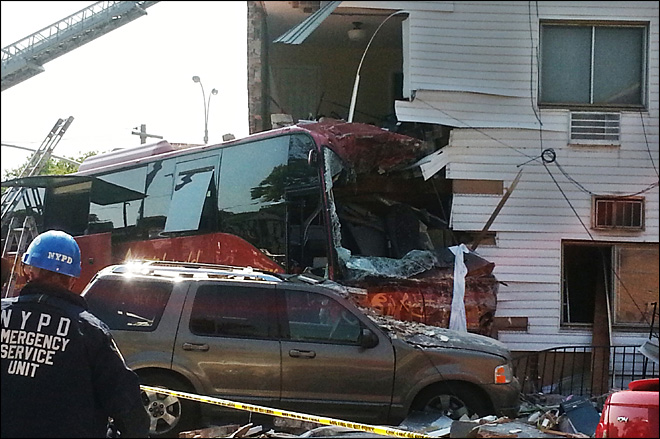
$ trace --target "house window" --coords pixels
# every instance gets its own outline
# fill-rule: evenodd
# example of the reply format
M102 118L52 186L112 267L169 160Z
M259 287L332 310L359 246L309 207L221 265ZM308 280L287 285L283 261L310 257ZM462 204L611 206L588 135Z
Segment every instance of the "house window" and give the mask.
M608 306L613 326L648 330L652 319L653 305L658 299L659 267L659 245L655 243L606 243L586 242L563 242L562 247L562 326L588 326L594 324L594 315L598 315L599 322L606 318Z
M581 23L546 23L541 25L540 104L544 105L571 107L640 107L644 106L647 27L643 25L615 24L589 25Z
M592 218L592 227L595 229L616 229L643 230L644 226L644 199L641 197L629 197L625 198L617 197L594 197L593 213Z

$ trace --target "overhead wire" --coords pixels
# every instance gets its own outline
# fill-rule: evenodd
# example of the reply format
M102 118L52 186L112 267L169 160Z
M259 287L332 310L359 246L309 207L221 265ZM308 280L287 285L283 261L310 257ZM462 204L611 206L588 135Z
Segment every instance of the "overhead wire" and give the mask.
M656 174L656 176L659 176L658 171L658 169L657 169L650 149L647 135L644 122L644 117L642 113L641 108L639 111L641 124L642 126L645 142L651 163Z

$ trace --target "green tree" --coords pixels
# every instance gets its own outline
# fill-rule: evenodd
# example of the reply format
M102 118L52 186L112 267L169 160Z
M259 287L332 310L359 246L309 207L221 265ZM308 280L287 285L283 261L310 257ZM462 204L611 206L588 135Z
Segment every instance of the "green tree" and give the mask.
M78 165L72 163L67 161L53 158L51 157L39 174L42 175L62 175L74 173L78 170ZM2 177L2 181L10 180L19 177L28 164L30 159L29 157L21 166L11 169L5 171ZM80 152L78 157L64 157L66 158L81 163L86 158L100 154L97 150L84 153ZM1 192L3 195L7 188L3 187L2 186Z
M64 175L76 172L79 166L64 160L50 158L40 173L40 175ZM2 179L3 181L11 179L18 178L26 167L30 159L29 157L23 164L16 168L10 169L5 171ZM78 157L71 157L65 156L65 158L80 163L86 158L100 154L97 150L84 153L80 152Z

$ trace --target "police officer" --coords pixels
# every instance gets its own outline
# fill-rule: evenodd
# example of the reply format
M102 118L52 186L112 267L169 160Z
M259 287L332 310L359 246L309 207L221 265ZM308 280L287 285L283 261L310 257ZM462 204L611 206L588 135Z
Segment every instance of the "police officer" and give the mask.
M88 311L84 298L70 290L81 273L81 255L76 241L69 235L61 231L46 231L34 239L21 259L27 282L17 297L2 299L1 382L1 434L2 438L17 437L36 438L41 437L82 438L107 437L109 417L124 438L148 437L149 418L142 404L138 376L125 363L111 336L107 326Z

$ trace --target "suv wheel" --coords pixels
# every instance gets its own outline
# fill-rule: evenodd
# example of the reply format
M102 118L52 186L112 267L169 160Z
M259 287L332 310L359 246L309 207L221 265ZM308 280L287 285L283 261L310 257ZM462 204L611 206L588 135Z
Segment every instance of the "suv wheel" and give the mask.
M178 437L179 432L200 428L199 404L193 401L161 393L149 392L142 390L142 396L143 404L150 417L150 437ZM162 373L151 373L140 376L141 384L186 392L194 392L191 386L176 378Z
M487 396L482 394L479 390L460 383L450 383L427 389L420 393L415 400L411 408L413 410L444 415L454 420L458 420L463 415L471 416L476 413L480 417L492 414L493 410L490 407Z

